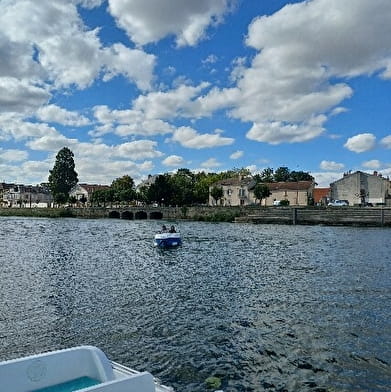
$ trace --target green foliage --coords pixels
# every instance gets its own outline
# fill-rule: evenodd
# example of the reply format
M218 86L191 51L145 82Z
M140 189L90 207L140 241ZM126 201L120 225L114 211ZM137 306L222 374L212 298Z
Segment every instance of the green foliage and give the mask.
M260 200L260 205L262 202L262 200L270 196L271 194L271 192L267 186L267 185L260 183L259 183L255 185L254 190L254 194L256 198L256 199Z
M211 189L210 195L211 193L211 196L216 202L223 197L223 189L221 187L215 186Z
M74 155L70 149L66 147L64 147L57 153L55 163L53 169L49 171L48 185L53 197L54 201L60 204L65 203L68 199L69 191L77 184L78 180L77 174L75 170Z
M280 206L289 206L290 203L289 200L282 199L284 200L280 200Z
M106 196L112 197L112 201L116 201L126 203L130 202L136 198L136 193L134 187L135 187L134 180L129 175L125 175L119 178L118 178L113 181L110 187L113 193L103 195Z
M172 204L174 192L174 188L172 183L168 174L160 175L156 178L155 183L154 183L149 187L146 193L147 202L151 203L156 202L160 204L167 205Z
M254 178L258 184L258 182L264 183L281 182L310 181L312 181L315 179L309 173L301 171L291 171L286 167L279 167L274 172L273 168L267 168L262 171L261 174L255 174Z
M279 167L274 173L274 181L277 182L286 182L290 180L290 172L288 168L286 167Z

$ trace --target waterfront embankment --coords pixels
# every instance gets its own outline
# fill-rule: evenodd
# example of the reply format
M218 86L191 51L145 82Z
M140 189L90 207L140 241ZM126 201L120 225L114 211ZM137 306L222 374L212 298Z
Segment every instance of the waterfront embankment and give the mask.
M313 225L379 226L391 226L391 207L372 207L368 208L352 207L263 207L256 206L230 207L193 206L189 207L162 207L140 206L138 207L122 207L104 208L100 207L80 208L0 208L0 216L17 216L58 218L65 217L88 218L112 218L132 220L155 219L205 221L221 221L245 223Z

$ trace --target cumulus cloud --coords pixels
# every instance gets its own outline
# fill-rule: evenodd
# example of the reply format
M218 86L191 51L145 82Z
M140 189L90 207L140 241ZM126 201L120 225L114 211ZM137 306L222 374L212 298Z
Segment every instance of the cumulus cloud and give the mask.
M362 163L362 167L366 168L367 169L372 169L377 170L375 169L380 169L382 166L381 162L378 160L375 159L373 160L366 161Z
M76 126L78 127L87 125L91 122L85 117L76 112L69 111L54 104L52 104L42 107L37 110L37 117L41 120L47 122L54 122L63 125Z
M343 172L339 172L333 171L331 172L311 172L311 175L315 178L315 182L318 184L317 187L329 187L331 183L335 182L343 177Z
M249 67L243 59L235 66L231 76L237 85L230 89L212 89L207 95L199 98L199 103L206 102L204 106L200 105L200 111L206 114L208 110L217 110L223 108L231 108L230 115L240 120L252 122L253 126L247 135L250 139L275 144L286 142L301 142L315 138L324 132L324 124L328 117L341 113L344 109L340 106L341 102L352 96L353 92L346 78L380 72L383 78L391 78L391 44L387 38L391 33L391 3L387 0L359 0L352 11L350 2L342 2L338 0L314 0L287 5L272 15L259 17L253 20L249 27L245 43L257 51ZM375 20L368 25L368 15L373 15ZM314 119L324 118L314 125Z
M382 138L380 142L382 146L388 149L391 149L391 135L389 135L387 136L383 138Z
M0 162L17 162L24 161L28 158L28 154L27 151L12 149L4 150L0 148Z
M244 152L240 150L239 150L235 152L230 155L230 159L234 159L233 160L241 158L243 156Z
M50 94L45 87L39 86L25 79L21 80L13 77L0 77L0 112L30 113L43 104L47 102L50 97Z
M109 10L117 22L117 24L125 30L132 41L139 45L144 45L152 42L156 42L167 36L171 35L175 36L177 46L195 46L201 39L205 38L207 29L211 25L215 25L222 21L223 16L230 9L234 2L233 0L172 0L168 1L152 0L109 0Z
M100 124L96 129L89 133L93 136L100 136L106 133L113 132L122 137L134 135L151 136L172 133L174 128L168 123L160 119L150 118L146 118L145 113L141 110L135 110L131 109L127 110L112 110L108 107L104 105L94 107L94 115Z
M360 153L365 152L371 150L375 147L376 143L376 136L371 133L362 133L364 134L359 134L349 138L348 139L344 145L344 147L353 152Z
M156 150L157 142L149 140L139 140L137 141L130 142L119 145L117 149L118 151L118 155L123 158L128 158L133 160L137 160L149 158L149 159L154 158L160 157L164 154Z
M251 140L255 140L259 142L266 142L275 145L285 142L293 143L296 142L302 142L310 140L322 134L324 130L322 126L326 119L324 116L317 116L319 117L310 119L306 122L299 124L278 122L280 121L261 123L254 123L251 129L247 132L246 137Z
M171 167L178 167L185 164L186 162L183 158L183 157L176 155L170 155L162 161L163 165Z
M335 171L342 170L345 166L344 164L335 162L336 161L332 161L322 160L320 164L320 168L323 170L331 171Z
M215 158L209 158L209 159L201 163L201 167L205 169L207 169L219 167L221 166L221 163Z
M38 2L31 0L18 1L14 0L9 0L0 4L0 53L3 58L10 58L0 71L7 71L6 76L22 77L24 75L42 82L50 82L57 88L75 86L79 88L86 88L97 78L102 74L106 80L120 73L135 83L141 89L145 90L150 88L155 60L154 56L147 54L140 50L129 49L120 44L115 44L110 47L103 47L98 35L99 29L88 30L79 15L75 3L56 0L42 0ZM83 4L96 5L100 2L84 2Z
M172 141L180 143L183 146L189 148L198 149L209 148L228 145L232 144L235 140L232 138L222 137L220 130L216 130L214 134L201 134L197 132L197 131L190 127L180 127L174 131L173 135L171 139Z

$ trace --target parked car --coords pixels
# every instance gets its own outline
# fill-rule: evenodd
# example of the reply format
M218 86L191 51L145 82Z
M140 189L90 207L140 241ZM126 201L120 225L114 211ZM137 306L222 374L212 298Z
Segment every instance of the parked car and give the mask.
M336 206L349 206L349 202L346 200L335 200L330 202L329 201L328 206L338 207Z

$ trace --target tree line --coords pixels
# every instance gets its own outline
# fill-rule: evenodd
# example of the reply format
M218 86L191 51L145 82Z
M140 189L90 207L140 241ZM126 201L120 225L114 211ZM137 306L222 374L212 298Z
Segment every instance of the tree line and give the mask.
M105 189L99 189L93 192L90 202L96 205L103 205L115 203L131 203L135 202L151 204L184 206L207 203L209 198L209 188L219 181L239 176L246 177L251 176L250 170L242 168L230 170L218 173L207 173L203 172L195 173L186 168L180 168L175 174L166 173L155 176L155 180L149 185L139 186L136 192L135 182L128 174L116 179ZM75 201L70 199L69 192L78 182L78 175L75 170L74 155L70 148L64 147L58 152L53 169L49 171L48 185L55 203L60 204ZM264 169L261 173L252 176L256 184L254 190L255 196L259 199L267 197L268 189L266 183L284 181L294 181L313 180L312 176L305 172L291 171L286 167L279 167L275 171L271 168ZM217 200L222 197L221 193L222 189L218 186L212 188L211 195Z

